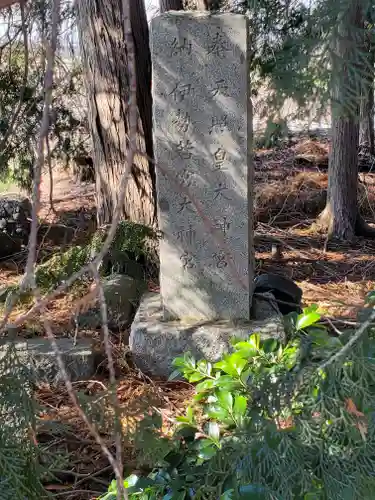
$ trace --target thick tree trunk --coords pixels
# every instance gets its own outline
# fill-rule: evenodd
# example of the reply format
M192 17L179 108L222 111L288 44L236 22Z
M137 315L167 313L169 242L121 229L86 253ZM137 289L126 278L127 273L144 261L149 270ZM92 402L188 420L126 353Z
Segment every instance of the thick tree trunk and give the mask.
M184 8L183 4L183 0L160 0L159 5L159 9L161 13L166 12L170 10L183 10Z
M363 16L361 6L361 0L353 0L348 8L348 12L341 18L335 50L336 53L332 63L332 148L329 163L329 178L326 208L318 219L318 224L328 230L328 237L338 239L351 240L354 236L358 227L358 206L357 193L358 171L359 110L359 99L350 106L346 106L348 97L347 91L354 86L348 68L354 68L357 62L356 50L360 42L361 32L363 28Z
M347 240L351 240L355 233L358 207L357 194L358 160L358 121L356 117L348 118L342 118L338 117L333 119L332 128L332 146L331 155L329 161L329 181L326 207L319 219L319 224L328 230L328 235L335 238Z
M118 200L120 183L125 171L129 129L127 116L129 95L127 56L123 27L121 0L77 0L77 6L81 51L84 64L90 126L93 145L93 157L96 174L96 185L98 220L100 224L110 223L117 201L122 204L123 217L149 225L156 224L155 193L155 177L154 164L142 155L146 153L149 158L153 158L152 134L151 61L147 21L143 0L130 0L131 18L136 55L137 85L137 98L139 117L137 144L141 154L136 155L128 182L125 199Z

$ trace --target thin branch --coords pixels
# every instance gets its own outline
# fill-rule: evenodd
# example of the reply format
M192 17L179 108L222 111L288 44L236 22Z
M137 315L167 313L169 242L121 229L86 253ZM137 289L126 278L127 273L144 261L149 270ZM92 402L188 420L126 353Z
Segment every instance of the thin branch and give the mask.
M319 366L317 370L324 370L337 361L345 356L358 341L366 332L371 325L375 319L375 308L370 315L367 321L366 321L359 327L357 331L343 347L334 355Z
M51 36L51 41L47 48L47 65L44 84L45 92L42 121L38 140L37 153L37 159L34 166L34 174L33 195L32 218L31 230L29 240L29 248L24 279L21 284L21 289L30 286L33 290L36 286L35 279L35 266L37 246L38 220L38 215L40 207L40 190L42 170L45 162L44 146L45 142L48 137L49 129L50 112L52 101L53 77L59 23L60 15L60 0L56 0L53 4L52 11Z
M110 379L110 396L112 401L112 405L115 413L115 434L116 456L117 465L121 473L119 477L116 476L117 482L123 485L123 477L122 472L123 468L122 451L122 443L121 414L120 405L117 394L117 385L112 350L108 325L108 321L107 306L103 288L98 271L98 267L92 266L92 272L95 282L99 300L103 334L105 350L107 359Z
M8 128L0 144L0 151L4 150L7 142L12 133L13 133L15 124L18 118L22 108L24 97L28 79L29 71L29 55L28 36L27 32L25 14L24 1L21 1L20 7L21 15L21 28L23 36L24 52L24 56L25 60L24 65L24 72L21 90L18 103L15 111L13 115Z

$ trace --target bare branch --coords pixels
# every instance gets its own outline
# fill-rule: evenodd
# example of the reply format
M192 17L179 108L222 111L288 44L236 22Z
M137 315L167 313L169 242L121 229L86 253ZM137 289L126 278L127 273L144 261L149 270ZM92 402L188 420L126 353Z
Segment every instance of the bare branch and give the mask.
M13 132L15 125L21 111L26 88L28 80L29 70L29 51L27 30L26 23L25 15L24 2L22 1L20 6L21 14L21 28L23 36L24 52L24 72L22 86L20 92L19 101L15 111L13 115L8 128L0 144L0 151L3 151L9 138Z
M116 462L121 474L117 479L119 484L123 485L123 479L122 472L123 468L122 453L122 444L121 415L120 404L117 395L117 387L112 349L110 339L110 335L108 325L108 320L107 307L103 288L98 271L97 267L92 266L92 272L95 282L99 300L105 349L108 365L110 380L110 395L115 415L115 433L116 455Z
M53 75L57 42L58 30L60 15L60 0L56 0L53 4L52 12L51 41L47 49L47 64L44 87L45 91L45 96L42 120L38 141L37 154L37 159L34 166L33 203L32 210L32 221L29 242L29 248L24 279L21 285L21 289L29 286L33 289L36 288L35 275L35 265L37 245L38 221L38 215L40 207L40 194L41 174L45 161L44 146L45 142L48 137L49 129L50 112L52 101Z

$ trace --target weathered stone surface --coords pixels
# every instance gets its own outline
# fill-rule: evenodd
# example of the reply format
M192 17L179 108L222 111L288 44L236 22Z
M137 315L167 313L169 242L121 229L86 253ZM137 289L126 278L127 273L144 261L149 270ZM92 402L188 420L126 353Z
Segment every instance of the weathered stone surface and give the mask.
M15 194L6 194L0 196L0 259L6 258L20 251L23 245L27 245L30 229L31 209L32 209L30 201L26 198Z
M280 317L282 316L280 311L276 300L273 294L269 292L267 292L258 295L254 294L252 301L251 315L252 319L257 320L268 320L275 317Z
M145 289L144 283L129 276L121 274L115 274L103 279L102 285L107 306L108 316L108 326L112 329L120 329L129 324L136 308L139 302L141 296ZM98 328L102 325L99 303L89 310L79 315L78 320L79 327Z
M154 376L167 377L173 372L172 363L175 357L180 356L189 350L197 359L206 359L212 362L218 361L224 354L230 351L230 339L234 337L243 339L247 339L251 334L256 332L260 334L262 338L276 338L284 342L286 337L281 317L275 316L271 318L258 321L238 322L224 321L210 321L195 323L185 323L178 321L164 321L160 294L154 293L148 293L143 297L131 328L129 345L136 365L143 371Z
M57 364L57 361L50 340L43 338L31 338L33 339L17 340L13 341L5 339L0 339L0 361L5 357L10 342L14 342L15 347L20 361L29 372L31 377L37 382L43 382L56 383L63 380ZM76 346L73 345L73 339L67 338L58 338L57 343L69 375L72 381L82 380L92 377L95 371L94 356L91 339L79 339Z
M153 98L154 108L154 137L157 177L159 220L163 238L160 244L160 284L165 317L198 320L249 318L253 278L252 201L253 167L251 152L252 148L252 117L248 75L248 35L247 22L244 16L231 14L211 15L201 13L173 12L156 17L152 22Z

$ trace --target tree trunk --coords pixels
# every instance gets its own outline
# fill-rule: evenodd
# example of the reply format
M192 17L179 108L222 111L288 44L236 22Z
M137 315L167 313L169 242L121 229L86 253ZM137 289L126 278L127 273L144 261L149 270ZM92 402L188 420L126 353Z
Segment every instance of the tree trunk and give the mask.
M170 10L183 10L184 8L183 4L183 0L160 0L159 7L160 13L166 12Z
M358 171L359 110L359 96L349 111L346 106L348 97L347 89L352 89L353 84L348 67L353 68L357 64L356 50L358 50L358 42L363 24L363 17L361 7L361 0L353 0L348 8L348 12L343 16L338 29L338 36L336 41L335 56L332 60L332 142L328 173L329 177L326 207L317 223L328 230L328 236L332 238L350 241L354 236L358 225L358 206L357 193Z
M375 155L374 132L374 89L372 85L368 92L361 101L360 114L359 144L361 146L365 146L368 151L371 155Z
M77 0L77 7L81 50L85 71L85 79L88 103L89 122L93 145L93 157L96 175L96 187L98 224L105 224L111 222L115 207L118 201L122 204L123 217L149 225L156 225L156 215L155 171L153 163L148 160L153 158L152 134L151 61L147 20L143 0L130 0L132 26L135 48L137 78L138 130L137 145L140 153L135 156L127 186L125 199L118 200L120 182L125 172L129 125L127 116L129 95L127 56L123 27L121 0Z
M372 16L370 11L366 18L366 51L368 55L368 69L366 73L368 72L368 80L366 81L360 108L360 119L359 142L359 146L365 146L368 153L375 155L374 132L374 76L375 54L375 48L372 39Z

